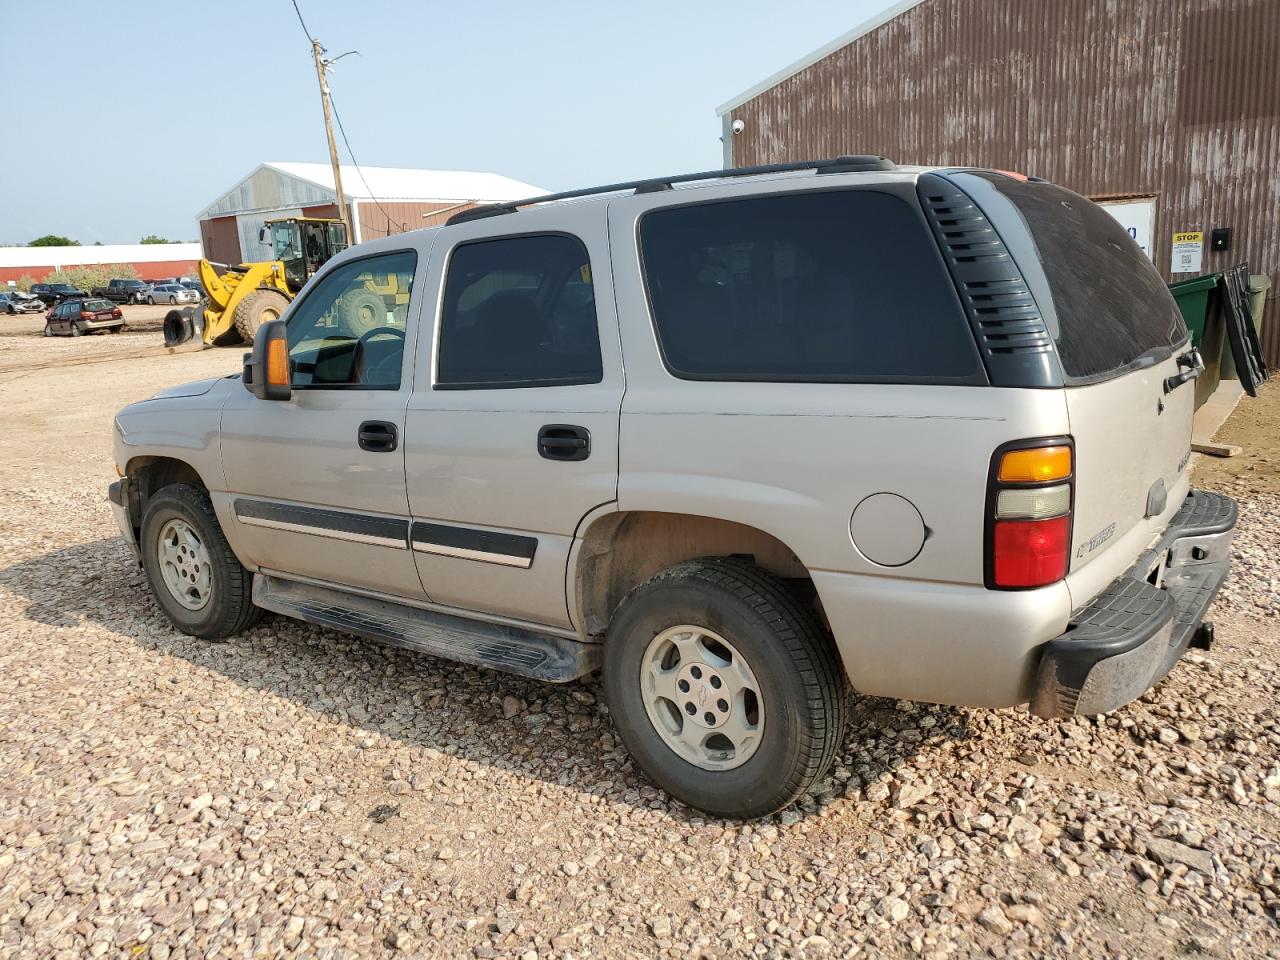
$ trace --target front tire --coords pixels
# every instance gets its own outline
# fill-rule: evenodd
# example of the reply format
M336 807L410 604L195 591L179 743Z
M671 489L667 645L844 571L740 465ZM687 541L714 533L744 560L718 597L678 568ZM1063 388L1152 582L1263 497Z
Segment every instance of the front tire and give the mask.
M833 644L810 611L784 582L753 565L736 559L714 558L685 562L658 574L626 596L613 619L604 648L604 684L616 731L639 766L659 786L684 803L714 815L733 818L760 818L787 807L829 769L843 738L847 694L843 671Z
M175 484L162 488L149 499L142 521L141 540L144 569L157 602L170 621L183 633L207 639L222 639L239 633L260 618L262 611L251 602L252 575L239 563L223 534L206 491L189 484Z
M289 303L289 299L277 290L258 290L244 297L237 305L232 316L235 328L246 343L253 343L258 329L264 323L281 318Z
M76 337L82 336L85 333L77 321L72 321L70 328L71 336Z

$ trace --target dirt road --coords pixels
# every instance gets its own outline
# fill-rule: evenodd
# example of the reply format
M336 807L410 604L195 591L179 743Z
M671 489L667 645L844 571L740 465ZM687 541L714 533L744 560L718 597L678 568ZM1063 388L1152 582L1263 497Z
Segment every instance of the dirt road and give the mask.
M597 682L550 687L385 648L275 617L228 643L210 644L179 635L161 618L113 525L105 501L113 411L170 383L236 371L241 351L231 349L75 364L90 352L154 347L157 331L53 342L0 322L0 704L0 957L369 956L872 956L1280 956L1280 656L1280 498L1220 477L1244 501L1234 578L1214 611L1219 641L1210 655L1191 654L1152 695L1106 718L1049 723L1015 710L987 712L861 699L832 777L800 806L761 824L712 822L671 802L640 778L612 733ZM1275 410L1280 390L1244 411Z

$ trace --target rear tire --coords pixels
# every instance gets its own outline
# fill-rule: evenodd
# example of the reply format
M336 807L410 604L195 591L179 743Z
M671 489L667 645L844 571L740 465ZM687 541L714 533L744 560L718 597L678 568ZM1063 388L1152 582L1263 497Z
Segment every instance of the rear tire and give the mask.
M724 818L754 818L769 815L791 804L828 770L843 739L847 693L843 670L832 642L811 612L784 582L749 563L726 557L685 562L662 572L629 593L613 618L604 647L604 684L616 731L642 770L672 796L690 806Z
M142 519L141 546L143 565L154 596L169 620L183 633L207 639L221 639L240 633L259 619L263 611L251 602L252 575L239 563L223 534L206 491L190 484L174 484L160 489L149 500Z
M258 290L248 295L237 304L233 316L234 326L246 343L254 342L257 331L262 324L281 317L290 302L283 294L273 290Z

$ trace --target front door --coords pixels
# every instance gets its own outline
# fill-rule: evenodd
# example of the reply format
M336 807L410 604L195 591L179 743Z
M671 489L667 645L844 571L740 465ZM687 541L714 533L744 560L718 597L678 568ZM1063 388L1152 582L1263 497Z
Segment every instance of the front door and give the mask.
M424 317L423 328L435 331L431 349L420 349L407 418L407 468L414 554L426 593L437 603L559 627L571 626L565 588L568 557L580 520L596 507L616 501L619 414L623 384L603 208L551 208L522 212L520 234L494 237L492 220L450 227L450 246L433 255L427 288L442 291L434 317Z
M292 387L289 401L258 400L246 390L234 391L222 413L221 446L228 496L224 511L234 518L237 552L247 561L270 571L410 598L421 598L422 591L409 548L404 451L405 410L410 388L417 302L411 295L419 257L408 249L349 260L318 277L286 314Z

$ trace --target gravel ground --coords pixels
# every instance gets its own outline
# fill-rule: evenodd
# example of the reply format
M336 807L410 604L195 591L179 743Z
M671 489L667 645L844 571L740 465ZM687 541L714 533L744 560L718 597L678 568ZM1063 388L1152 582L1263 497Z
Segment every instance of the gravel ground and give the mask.
M0 956L141 957L424 955L490 957L725 956L1280 957L1280 663L1279 496L1231 481L1243 507L1233 578L1214 610L1218 641L1210 655L1190 654L1152 694L1106 718L1051 723L1017 710L989 712L860 699L837 767L812 798L771 820L744 825L706 819L666 799L638 774L612 734L597 682L550 687L390 649L275 617L226 644L203 643L178 634L163 620L115 530L102 494L110 475L110 414L167 383L235 370L240 351L223 350L0 373L0 616L6 642L0 652ZM16 336L3 343L9 360L44 358L47 340Z

